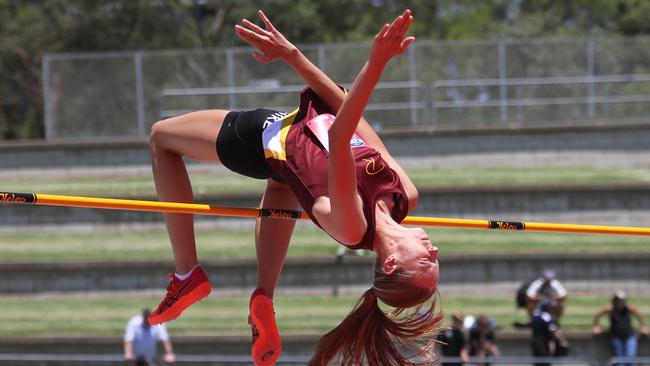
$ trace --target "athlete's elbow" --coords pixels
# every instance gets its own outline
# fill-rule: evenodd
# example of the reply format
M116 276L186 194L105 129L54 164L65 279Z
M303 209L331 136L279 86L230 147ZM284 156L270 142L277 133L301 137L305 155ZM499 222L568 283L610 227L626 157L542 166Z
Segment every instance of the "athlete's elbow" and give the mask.
M408 205L408 211L409 213L413 211L417 207L419 200L419 193L415 187L412 188L408 193L407 191Z
M332 232L330 234L339 242L346 245L353 245L362 241L366 228L363 219L359 220L345 215L341 215L332 222Z
M365 233L360 228L353 225L346 224L342 223L341 225L342 229L339 234L340 234L337 238L340 243L347 245L354 245L360 243Z
M418 199L416 198L412 199L409 199L409 213L415 210L418 204Z

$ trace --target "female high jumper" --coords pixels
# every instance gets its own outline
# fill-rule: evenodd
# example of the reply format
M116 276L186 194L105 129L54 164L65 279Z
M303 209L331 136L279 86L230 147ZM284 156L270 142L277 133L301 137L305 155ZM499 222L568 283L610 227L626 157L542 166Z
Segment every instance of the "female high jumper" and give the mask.
M335 328L319 341L309 365L322 366L335 359L344 365L415 365L399 351L403 346L423 352L430 346L431 337L440 324L440 318L431 299L436 289L439 275L437 252L424 229L403 227L399 224L416 206L418 194L415 186L362 115L371 94L389 60L405 51L415 38L405 35L413 19L409 9L389 24L385 24L374 38L369 57L347 94L309 60L273 26L261 10L258 14L264 24L264 29L245 19L234 28L237 35L258 50L252 54L261 64L280 59L293 68L309 85L301 94L300 107L291 113L262 109L241 112L221 110L199 111L157 122L152 126L151 141L153 173L159 198L163 201L193 202L192 188L183 162L184 156L203 161L220 162L234 172L269 181L261 202L261 208L296 209L301 205L316 224L338 242L352 249L372 250L376 252L375 280L372 287L364 293L352 312ZM273 365L281 354L281 341L275 321L272 298L296 221L266 218L258 218L255 232L258 270L257 288L251 296L249 321L253 332L252 356L256 365ZM167 213L165 220L175 259L175 273L171 274L166 296L148 320L152 325L175 319L188 307L209 294L211 286L197 259L192 215ZM388 314L380 309L378 300L396 309Z

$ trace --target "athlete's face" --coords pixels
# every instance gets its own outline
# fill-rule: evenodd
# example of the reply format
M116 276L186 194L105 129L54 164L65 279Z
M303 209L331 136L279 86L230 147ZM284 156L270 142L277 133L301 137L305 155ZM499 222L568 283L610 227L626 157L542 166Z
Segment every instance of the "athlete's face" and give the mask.
M423 288L436 289L439 277L439 266L437 258L438 248L432 245L430 238L424 230L420 228L414 228L408 231L404 239L399 245L395 254L396 264L403 268L404 272L413 274L410 281L417 287Z

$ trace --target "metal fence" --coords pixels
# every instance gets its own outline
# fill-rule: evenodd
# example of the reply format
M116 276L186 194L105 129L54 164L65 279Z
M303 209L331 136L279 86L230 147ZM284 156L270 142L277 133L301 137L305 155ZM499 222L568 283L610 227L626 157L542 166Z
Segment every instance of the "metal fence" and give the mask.
M373 95L366 117L379 129L449 126L460 128L467 126L542 123L558 124L599 120L646 120L650 113L650 37L640 38L583 38L447 42L419 41L411 46L407 54L394 60L384 73L381 84ZM289 109L298 104L296 92L304 83L287 65L277 62L267 65L257 63L250 55L250 47L200 50L143 51L84 54L47 54L43 60L43 72L46 138L146 135L152 123L159 119L190 110L211 108L242 109L258 107ZM349 85L367 58L369 44L348 43L308 45L300 49L337 82Z

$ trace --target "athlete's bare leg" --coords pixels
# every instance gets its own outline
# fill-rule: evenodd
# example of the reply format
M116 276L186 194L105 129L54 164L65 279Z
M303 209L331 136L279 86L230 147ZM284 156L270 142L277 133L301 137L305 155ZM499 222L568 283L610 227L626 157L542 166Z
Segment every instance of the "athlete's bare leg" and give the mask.
M157 122L152 127L150 144L152 156L152 169L159 200L164 201L194 203L191 184L182 157L186 156L193 159L209 162L219 162L216 150L216 139L228 110L205 110L191 113ZM193 214L174 214L168 213L164 216L175 259L177 273L186 273L198 264L195 243L193 220Z
M249 321L252 328L253 340L251 355L256 365L273 365L281 355L281 340L275 319L275 313L272 301L273 295L284 261L295 224L295 220L277 219L265 217L257 219L256 234L256 243L258 274L257 289L251 296ZM294 209L298 206L297 200L289 187L269 179L260 207L267 208Z
M285 258L296 221L292 220L263 217L257 219L256 232L256 246L258 273L257 288L263 290L268 296L272 298ZM278 183L269 179L266 191L262 199L260 206L264 208L293 209L299 208L299 204L294 194L287 185Z

